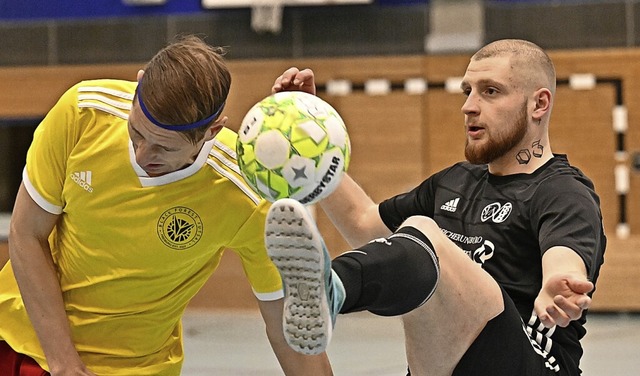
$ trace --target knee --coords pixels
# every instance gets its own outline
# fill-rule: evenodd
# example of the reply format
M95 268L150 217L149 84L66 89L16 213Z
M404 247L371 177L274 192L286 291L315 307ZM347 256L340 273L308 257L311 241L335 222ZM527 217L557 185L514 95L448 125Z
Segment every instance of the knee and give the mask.
M442 230L432 218L424 216L413 216L406 219L403 223L400 228L405 227L412 227L423 233L427 239L429 239L434 251L438 254L442 252L445 252L449 249L459 250L457 247L449 247L453 244L448 238L442 231Z
M441 235L441 230L435 221L431 218L424 216L412 216L405 220L401 226L402 227L409 226L415 228L420 231L430 239Z

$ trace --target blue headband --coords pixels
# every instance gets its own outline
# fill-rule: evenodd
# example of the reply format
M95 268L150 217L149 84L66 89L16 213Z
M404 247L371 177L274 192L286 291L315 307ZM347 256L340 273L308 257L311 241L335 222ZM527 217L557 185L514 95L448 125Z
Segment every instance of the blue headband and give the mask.
M180 125L172 125L164 124L155 119L147 109L144 103L142 96L142 92L140 88L140 82L136 88L136 92L138 99L139 104L142 111L149 120L154 124L164 129L174 131L184 131L193 129L198 128L207 124L216 119L223 109L225 104L224 101L218 110L208 117L193 123L186 124Z

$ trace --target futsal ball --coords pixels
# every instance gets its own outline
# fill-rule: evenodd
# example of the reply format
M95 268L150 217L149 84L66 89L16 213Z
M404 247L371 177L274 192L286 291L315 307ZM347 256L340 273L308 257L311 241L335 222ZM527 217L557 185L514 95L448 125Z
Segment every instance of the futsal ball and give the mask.
M272 202L282 198L293 198L304 204L313 204L330 194L337 186L348 166L350 158L350 140L343 120L332 106L317 96L298 91L289 91L273 94L260 101L249 110L242 122L238 132L237 149L239 167L244 178L251 187L264 198Z

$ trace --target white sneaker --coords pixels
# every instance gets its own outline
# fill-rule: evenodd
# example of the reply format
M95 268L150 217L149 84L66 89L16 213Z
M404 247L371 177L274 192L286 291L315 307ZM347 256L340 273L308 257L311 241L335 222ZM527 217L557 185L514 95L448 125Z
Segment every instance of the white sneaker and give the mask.
M265 240L268 254L280 272L283 282L285 293L283 328L285 338L290 347L300 353L313 355L324 352L330 340L336 317L344 301L345 293L342 283L331 267L331 260L323 240L310 215L302 204L292 199L282 199L273 203L267 216L265 231Z

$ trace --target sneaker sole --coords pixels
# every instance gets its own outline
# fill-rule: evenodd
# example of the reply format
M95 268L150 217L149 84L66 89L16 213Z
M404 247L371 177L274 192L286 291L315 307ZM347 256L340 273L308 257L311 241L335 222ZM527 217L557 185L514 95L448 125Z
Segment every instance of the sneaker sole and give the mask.
M275 202L270 208L267 218L265 232L265 240L268 254L280 272L285 290L283 321L283 329L285 338L290 347L300 353L312 355L324 352L330 340L332 332L332 324L325 290L324 275L324 261L323 241L312 219L302 204L292 199L284 199Z

